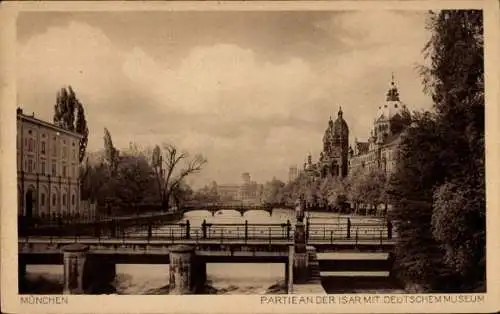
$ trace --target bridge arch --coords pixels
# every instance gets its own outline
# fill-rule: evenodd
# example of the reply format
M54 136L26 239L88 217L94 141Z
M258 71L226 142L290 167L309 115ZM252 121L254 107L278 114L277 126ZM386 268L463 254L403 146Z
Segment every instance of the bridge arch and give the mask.
M202 206L185 206L182 210L183 214L192 211L205 210L209 212L214 216L217 212L222 211L235 211L240 213L242 218L246 212L251 211L256 211L258 210L267 212L272 217L273 208L269 206L259 205L212 205L206 206L200 205Z

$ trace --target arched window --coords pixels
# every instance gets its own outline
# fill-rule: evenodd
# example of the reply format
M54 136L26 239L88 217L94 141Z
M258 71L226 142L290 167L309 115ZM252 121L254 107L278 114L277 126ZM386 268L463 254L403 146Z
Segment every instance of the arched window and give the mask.
M57 194L53 194L52 197L52 206L56 206L56 200L57 202L56 195Z
M66 194L63 194L62 203L64 207L66 204Z
M45 195L43 192L41 195L41 206L45 206Z

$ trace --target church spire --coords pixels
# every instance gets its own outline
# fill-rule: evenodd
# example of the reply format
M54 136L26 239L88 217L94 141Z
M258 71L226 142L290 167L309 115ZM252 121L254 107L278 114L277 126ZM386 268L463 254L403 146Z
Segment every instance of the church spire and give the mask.
M342 118L343 112L341 106L339 106L338 117L341 118Z
M399 93L396 85L395 83L394 74L392 71L391 76L391 85L386 95L386 101L399 101Z

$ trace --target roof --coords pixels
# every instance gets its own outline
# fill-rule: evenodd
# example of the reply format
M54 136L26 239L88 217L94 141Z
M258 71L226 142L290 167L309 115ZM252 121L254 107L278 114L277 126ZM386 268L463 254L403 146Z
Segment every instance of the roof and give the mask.
M45 127L49 128L62 133L65 133L74 137L82 138L84 136L80 134L79 133L62 128L57 126L53 124L40 119L36 118L33 116L29 116L18 112L17 114L17 118L31 122L35 124L41 125Z

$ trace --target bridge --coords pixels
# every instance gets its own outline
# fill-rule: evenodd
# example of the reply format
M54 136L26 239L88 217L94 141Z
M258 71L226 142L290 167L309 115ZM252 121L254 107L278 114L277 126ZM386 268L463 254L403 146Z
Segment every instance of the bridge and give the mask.
M112 277L116 272L115 264L171 264L171 279L173 272L180 276L175 278L197 278L202 281L195 283L182 281L172 284L171 293L192 293L204 283L207 263L283 263L290 292L294 285L291 278L314 278L315 282L304 287L314 286L319 290L321 285L318 281L320 274L316 253L327 252L391 252L395 244L395 236L391 226L380 223L351 222L323 223L298 223L293 226L290 222L279 224L252 224L247 222L240 224L211 224L204 221L201 225L193 226L188 220L184 223L127 225L104 229L75 230L74 234L44 235L27 234L18 238L19 256L19 277L23 278L27 264L63 264L65 268L65 293L82 293L87 289L84 283L102 279L99 274L107 274ZM308 252L295 251L298 239L297 234L302 234ZM312 269L312 274L294 275L294 267L304 267ZM190 265L191 268L183 268L179 265ZM296 259L303 261L297 265Z
M209 212L214 216L218 212L225 210L226 211L235 211L240 213L243 218L245 212L255 210L268 212L271 217L274 206L270 205L264 205L266 204L261 205L229 204L222 204L204 205L189 204L191 205L186 205L181 208L181 212L184 213L191 211L200 210L205 210Z

